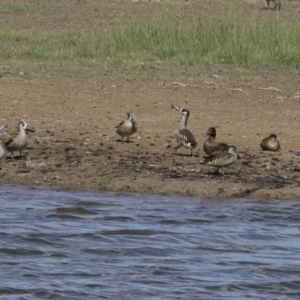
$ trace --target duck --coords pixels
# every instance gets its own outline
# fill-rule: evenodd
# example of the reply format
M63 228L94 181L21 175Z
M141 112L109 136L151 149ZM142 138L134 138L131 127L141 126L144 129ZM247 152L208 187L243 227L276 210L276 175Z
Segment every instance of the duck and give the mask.
M193 150L198 144L195 139L193 134L192 133L188 128L187 130L187 124L190 113L187 109L176 106L172 104L171 107L172 108L180 112L181 114L181 119L178 127L175 131L174 134L178 145L175 148L176 150L183 146L190 149L191 151L190 156L193 156Z
M264 150L268 151L272 151L274 152L279 150L280 148L280 144L277 138L277 135L275 134L270 134L269 137L266 138L262 140L260 145L263 151Z
M274 2L275 4L274 10L276 10L277 6L279 11L281 7L281 0L266 0L268 7L269 9L270 7L270 1Z
M221 168L229 166L233 164L237 161L238 155L237 151L235 146L229 146L227 153L216 153L216 154L206 158L202 161L199 163L215 167L217 167L216 173L220 173L219 170Z
M27 124L26 122L22 120L18 124L18 133L15 137L11 137L8 141L6 141L4 145L7 151L11 152L12 158L13 156L13 152L15 151L19 151L22 158L23 155L22 152L26 147L27 145L27 140L28 140L26 132L35 132L35 129Z
M130 113L131 112L127 112L127 119L122 121L119 125L114 128L116 128L116 132L122 137L122 142L124 142L124 137L127 137L127 142L129 142L129 137L135 133L137 132L137 124Z
M218 153L228 153L229 148L228 144L215 142L216 135L216 131L215 127L210 127L207 131L205 135L205 137L208 137L205 141L203 145L203 149L205 153L209 156L212 156Z
M1 160L4 156L5 158L5 150L2 146L0 142L0 158ZM0 127L0 133L3 129L4 130L9 126L6 124L2 125Z

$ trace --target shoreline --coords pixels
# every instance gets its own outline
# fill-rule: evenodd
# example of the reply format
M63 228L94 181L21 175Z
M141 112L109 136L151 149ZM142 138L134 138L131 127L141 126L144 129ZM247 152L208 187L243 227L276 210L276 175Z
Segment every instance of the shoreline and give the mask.
M1 181L2 184L48 188L52 188L65 191L70 191L74 192L78 191L82 192L127 194L128 193L163 196L171 196L198 197L208 199L212 198L227 199L239 199L246 198L250 200L266 200L270 199L291 200L300 200L300 187L287 182L271 182L260 177L261 184L250 184L233 180L238 176L233 172L228 172L228 178L218 177L209 172L203 176L207 176L200 181L196 176L190 176L191 180L179 181L180 176L178 173L171 174L169 178L162 178L152 177L150 181L146 178L136 178L137 173L131 177L116 180L118 172L113 172L108 179L109 183L104 183L99 180L98 188L95 184L77 181L74 186L74 182L70 185L61 182L59 172L54 173L52 177L47 180L40 181L29 175L31 171L27 168L23 168L19 170L18 175L12 178L6 174L9 180ZM198 172L193 169L190 175ZM3 179L3 168L0 174Z
M300 143L298 130L299 90L297 76L287 71L280 74L286 81L276 83L276 90L259 88L273 86L279 71L247 71L247 79L232 77L235 71L222 69L221 78L211 79L215 84L208 84L203 80L196 79L197 68L185 69L182 86L176 80L176 74L167 77L152 71L117 71L106 74L62 74L34 76L30 74L7 74L1 78L2 123L8 123L8 132L0 136L2 143L17 132L17 124L22 118L37 131L30 134L27 147L28 159L2 159L0 173L1 183L55 187L66 189L126 193L132 193L230 198L269 199L300 199L299 157L294 154ZM216 141L236 146L242 157L234 165L223 169L227 176L213 176L214 168L199 164L204 154L202 147L207 129L212 126L217 128ZM170 108L171 103L188 108L191 113L188 126L195 136L198 146L194 150L194 157L189 156L190 150L182 148L177 154L174 149L177 144L173 133L178 124L180 115ZM127 110L131 112L138 124L138 132L132 136L129 143L122 143L114 128L125 118ZM277 152L265 152L260 149L260 141L271 133L277 133L281 144L281 150ZM207 69L204 78L210 77L213 71ZM195 77L194 83L189 83Z

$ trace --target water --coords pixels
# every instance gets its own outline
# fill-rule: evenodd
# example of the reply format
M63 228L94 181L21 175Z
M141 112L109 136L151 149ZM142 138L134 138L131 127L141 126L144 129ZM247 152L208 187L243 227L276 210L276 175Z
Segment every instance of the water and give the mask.
M198 198L188 198L135 195L99 194L95 193L54 191L49 189L8 186L1 186L0 197L1 208L0 215L0 299L186 299L300 299L300 245L299 241L300 209L300 201L260 201L240 199L228 200L205 200Z

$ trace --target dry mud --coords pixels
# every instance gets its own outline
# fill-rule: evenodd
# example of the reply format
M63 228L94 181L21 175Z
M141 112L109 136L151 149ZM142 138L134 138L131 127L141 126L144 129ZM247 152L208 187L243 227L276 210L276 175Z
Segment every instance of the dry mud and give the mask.
M299 158L293 152L300 147L299 130L299 111L300 97L299 72L206 68L202 67L184 68L158 68L154 70L111 70L60 72L12 70L2 67L0 82L1 122L9 124L9 131L0 135L2 143L11 135L16 134L18 121L23 119L36 128L36 133L30 134L27 150L27 159L9 156L1 161L0 179L2 183L50 186L71 189L87 189L103 191L150 193L213 197L232 197L294 199L300 198L299 173ZM156 2L152 1L137 3L133 1L47 1L47 6L39 1L27 1L31 6L33 14L16 16L1 14L1 23L11 27L57 30L80 24L84 27L111 26L119 13L145 13L145 8L150 10L152 5L163 5L163 9L173 5L171 1ZM214 169L200 164L204 154L202 147L205 131L211 126L217 127L217 140L235 145L242 156L235 164L225 169L226 175L214 175ZM173 133L179 121L179 113L171 109L171 104L183 106L191 111L188 127L194 134L198 144L193 157L188 156L189 149L174 150L176 143ZM125 117L127 110L131 112L138 124L138 132L131 138L130 143L122 143L113 128ZM260 150L260 140L272 133L278 134L282 149L275 153ZM208 10L212 9L211 1L178 1L175 5L181 5L182 12L188 12L195 5ZM240 10L260 10L264 3L256 2L228 1ZM292 9L293 2L286 2L281 7L296 13ZM52 7L52 14L46 13Z

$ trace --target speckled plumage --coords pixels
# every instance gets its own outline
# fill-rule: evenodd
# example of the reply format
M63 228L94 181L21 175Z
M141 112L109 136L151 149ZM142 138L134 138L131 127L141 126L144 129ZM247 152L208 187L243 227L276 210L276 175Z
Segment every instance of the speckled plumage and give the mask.
M21 120L18 124L18 133L15 137L11 137L8 141L5 142L5 147L7 151L11 152L12 156L14 151L19 151L21 156L23 156L22 151L26 148L27 144L27 136L26 131L30 131L33 132L35 131L33 127L29 126L26 122L22 121Z
M127 113L127 119L123 121L117 126L114 128L116 128L116 132L122 137L122 142L124 142L124 137L127 137L127 142L129 142L129 137L135 133L137 132L137 124L130 113L128 111Z
M217 173L219 172L219 168L226 167L231 165L235 163L237 159L238 155L238 154L235 147L234 146L230 146L227 153L218 153L212 156L207 158L202 162L200 163L215 167L217 167Z
M187 130L187 124L189 115L189 111L187 109L178 107L174 105L171 105L171 108L173 108L181 113L181 119L178 127L175 131L174 134L178 145L174 148L177 149L183 146L190 149L191 149L191 157L193 149L199 144L195 141L195 139L192 133L188 128Z

